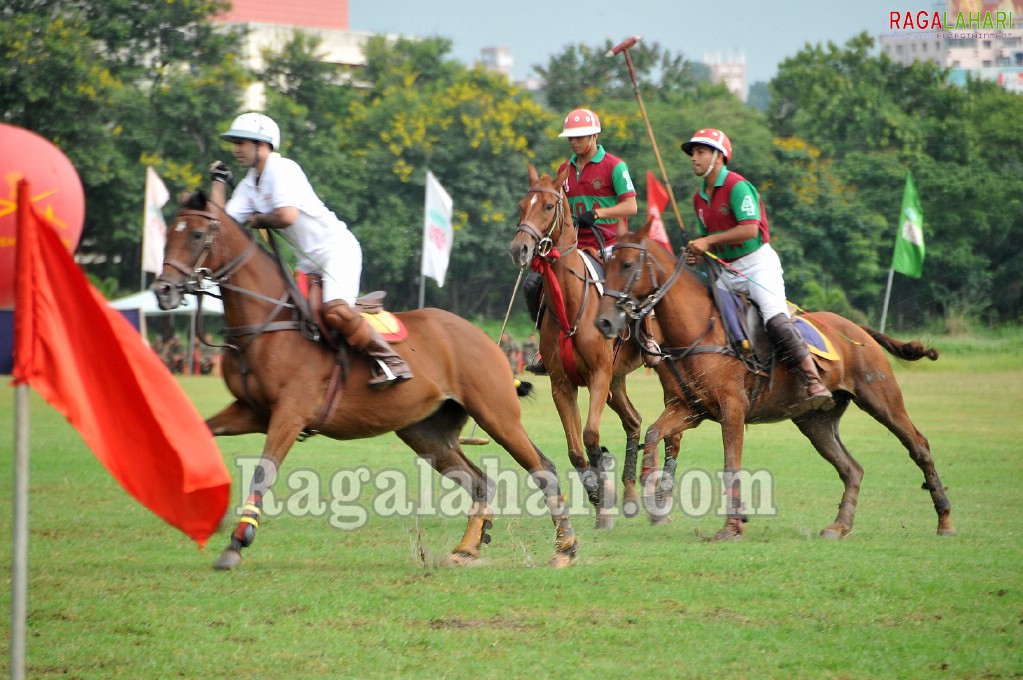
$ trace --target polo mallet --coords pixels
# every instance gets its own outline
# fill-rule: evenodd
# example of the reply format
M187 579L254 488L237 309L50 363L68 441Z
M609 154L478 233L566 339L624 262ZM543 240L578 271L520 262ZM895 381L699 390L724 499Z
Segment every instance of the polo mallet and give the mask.
M662 179L667 190L672 208L679 225L684 241L688 241L683 221L667 175L641 94L636 77L632 60L628 50L640 41L641 36L637 35L627 39L605 53L605 57L613 57L619 54L623 54L626 62L641 114L645 123L646 127L660 171Z

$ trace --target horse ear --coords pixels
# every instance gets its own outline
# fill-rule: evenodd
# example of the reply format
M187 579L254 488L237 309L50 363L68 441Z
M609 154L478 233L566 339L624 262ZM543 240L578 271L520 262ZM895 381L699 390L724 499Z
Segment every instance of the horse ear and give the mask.
M529 186L535 186L538 182L539 176L533 164L528 164L528 176Z
M196 190L190 194L186 193L180 194L179 199L184 209L202 209L206 208L207 198L205 194L202 190Z
M567 180L571 167L567 163L565 169L556 177L555 182L555 187L562 187Z
M649 232L654 221L654 215L650 214L647 218L643 226L638 230L636 234L638 239L643 239L649 237Z

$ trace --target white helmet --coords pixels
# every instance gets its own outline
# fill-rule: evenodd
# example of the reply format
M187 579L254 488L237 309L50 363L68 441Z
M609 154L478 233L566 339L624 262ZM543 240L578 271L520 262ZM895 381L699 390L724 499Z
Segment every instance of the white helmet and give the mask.
M221 135L222 138L230 140L235 139L246 139L267 142L274 151L280 147L280 129L276 122L264 114L250 112L242 114L235 118L229 130Z
M592 110L582 108L571 111L566 117L563 126L563 130L559 137L577 137L594 135L601 132L601 128L599 120L597 116Z

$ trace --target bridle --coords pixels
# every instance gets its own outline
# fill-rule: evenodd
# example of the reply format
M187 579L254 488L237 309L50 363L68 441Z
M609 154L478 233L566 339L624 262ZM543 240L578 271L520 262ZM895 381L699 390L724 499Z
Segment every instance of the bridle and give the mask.
M217 215L207 210L183 209L177 214L181 217L199 217L208 221L204 240L193 265L189 265L173 259L166 259L164 264L183 274L186 280L175 284L160 274L154 283L154 287L176 288L180 294L190 293L199 296L200 310L203 295L214 295L208 288L215 286L270 303L273 307L263 322L249 325L223 328L224 338L235 339L250 335L250 340L240 346L225 345L241 352L263 333L286 330L298 330L312 339L319 339L318 330L308 316L302 316L299 306L293 301L287 285L280 299L228 283L229 279L243 267L258 250L257 242L248 231L248 244L243 251L215 271L203 266L223 228ZM283 309L292 309L293 319L274 321Z
M535 193L547 194L556 197L559 208L545 231L529 221L521 221L515 233L522 232L533 238L535 245L535 254L540 257L546 258L553 248L553 241L552 234L561 226L567 223L565 216L565 196L562 188L557 191L540 186L533 186L528 189L527 195ZM576 243L561 251L562 256L575 247Z
M224 286L229 278L243 266L254 254L257 246L253 239L244 251L216 271L203 266L212 249L215 240L221 229L221 224L216 215L209 211L190 209L185 209L178 212L179 217L195 216L208 220L204 241L194 263L189 265L173 259L165 259L163 264L176 270L185 276L185 281L176 284L169 281L161 273L154 282L167 286L177 288L180 293L205 294L209 284ZM269 301L276 302L268 297Z
M670 273L654 258L649 258L645 243L624 243L620 242L615 244L612 255L620 249L632 249L640 251L636 265L621 291L605 288L603 296L613 298L617 307L633 320L640 320L649 315L678 279L684 267L685 260L684 255L678 258L676 265ZM644 271L648 273L653 290L641 301L632 295L632 289ZM662 284L658 284L658 272L662 275L669 274Z

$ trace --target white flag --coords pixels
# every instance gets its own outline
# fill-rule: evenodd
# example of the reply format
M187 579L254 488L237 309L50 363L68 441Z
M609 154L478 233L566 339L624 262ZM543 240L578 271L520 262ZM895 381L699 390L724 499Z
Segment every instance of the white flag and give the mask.
M453 231L451 223L453 201L431 172L427 171L426 181L425 212L423 240L422 275L434 278L442 288L449 261L453 242Z
M147 167L145 194L145 204L142 246L142 271L158 274L162 271L164 252L166 241L166 224L161 209L169 201L169 192L155 170L151 167Z

